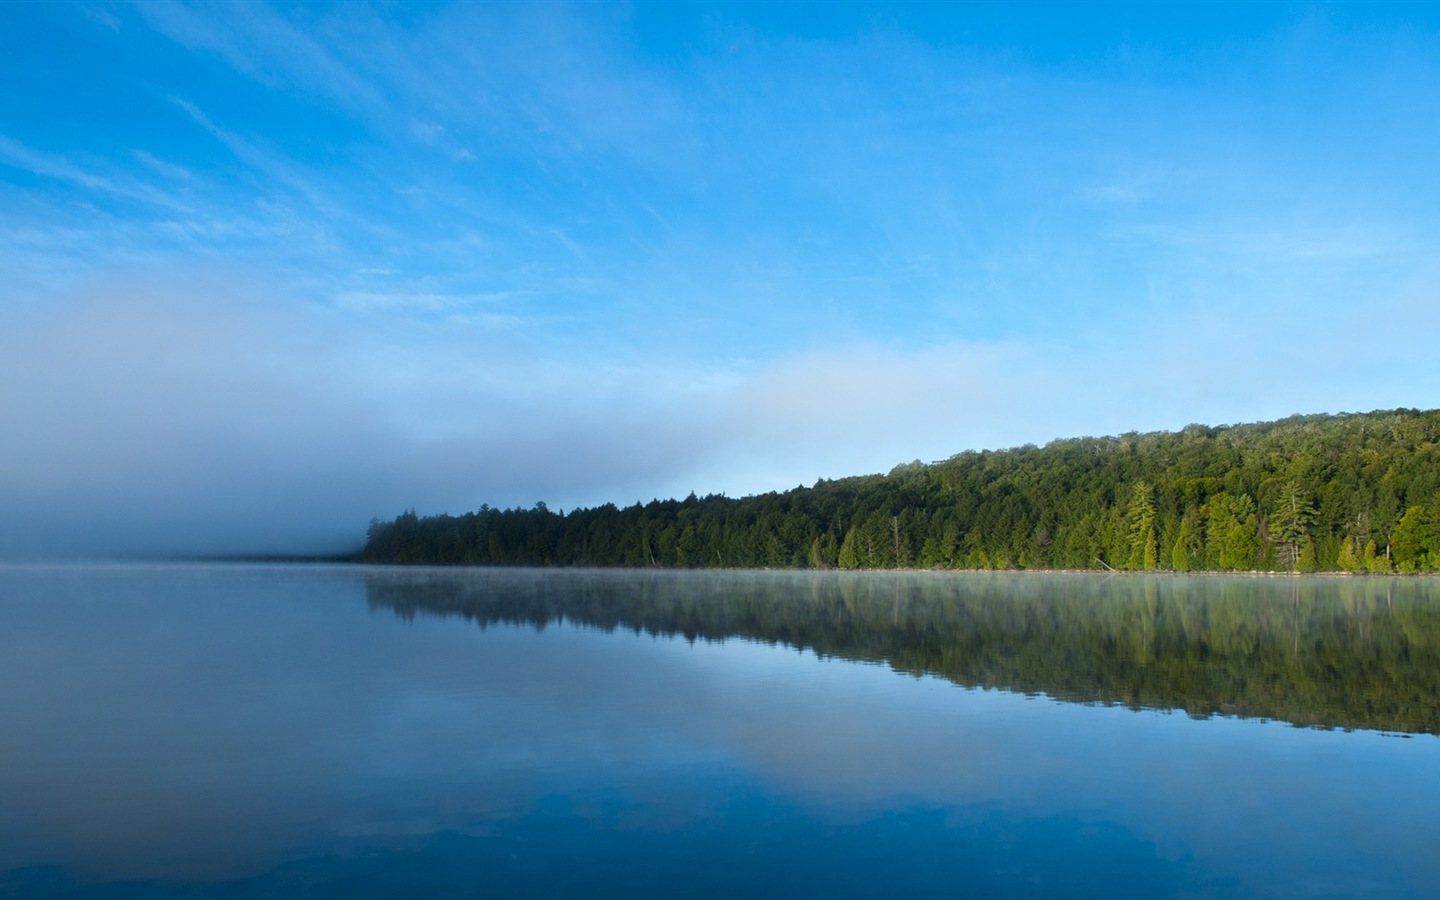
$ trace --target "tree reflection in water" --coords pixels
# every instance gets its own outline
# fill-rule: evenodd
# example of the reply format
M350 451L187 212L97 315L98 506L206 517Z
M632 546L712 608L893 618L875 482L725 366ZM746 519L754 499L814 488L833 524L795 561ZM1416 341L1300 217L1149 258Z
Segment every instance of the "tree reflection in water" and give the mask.
M811 650L822 656L887 664L899 673L940 676L962 686L1041 694L1065 701L1286 721L1297 726L1440 734L1440 582L1429 579L1207 576L1201 577L1010 573L1006 574L447 569L368 570L364 577L370 605L401 615L463 616L485 627L495 624L544 626L562 621L598 628L711 641L739 638Z

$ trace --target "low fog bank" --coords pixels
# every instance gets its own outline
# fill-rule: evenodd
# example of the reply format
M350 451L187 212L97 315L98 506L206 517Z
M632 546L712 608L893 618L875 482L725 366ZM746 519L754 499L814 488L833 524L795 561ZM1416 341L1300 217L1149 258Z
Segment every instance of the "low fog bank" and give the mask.
M371 517L389 518L411 507L424 514L546 502L551 509L707 493L741 495L888 469L899 462L1071 436L1266 419L1294 413L1434 405L1440 379L1404 353L1427 329L1388 336L1393 352L1370 363L1364 376L1314 362L1363 336L1290 321L1286 341L1275 341L1265 322L1243 336L1202 318L1064 346L1017 342L950 342L919 348L861 344L746 365L672 359L586 360L538 351L517 334L476 321L414 322L359 317L331 309L278 305L256 290L199 278L180 285L109 285L45 308L0 312L0 413L7 425L0 452L0 557L9 559L230 554L338 554L359 548Z
M0 449L0 557L93 557L271 553L332 554L357 550L372 516L390 517L405 509L460 512L487 503L510 505L580 497L590 501L651 489L701 457L702 446L684 425L657 431L606 396L607 388L577 379L573 389L543 382L556 374L503 353L471 333L386 335L326 311L276 308L204 282L186 292L114 285L57 307L6 314L8 328L0 329L0 412L9 425Z

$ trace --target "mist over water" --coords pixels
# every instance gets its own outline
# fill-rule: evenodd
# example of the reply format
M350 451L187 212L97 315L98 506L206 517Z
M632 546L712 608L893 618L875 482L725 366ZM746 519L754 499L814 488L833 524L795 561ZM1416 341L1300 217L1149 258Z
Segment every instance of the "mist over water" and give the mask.
M1422 896L1440 875L1427 844L1434 832L1437 599L1426 582L1353 579L1157 579L1090 576L398 570L332 566L0 566L0 682L16 687L0 694L0 893L106 897L122 894L255 896L300 889L322 896L475 889L502 896L754 890L952 896L959 878L977 893Z

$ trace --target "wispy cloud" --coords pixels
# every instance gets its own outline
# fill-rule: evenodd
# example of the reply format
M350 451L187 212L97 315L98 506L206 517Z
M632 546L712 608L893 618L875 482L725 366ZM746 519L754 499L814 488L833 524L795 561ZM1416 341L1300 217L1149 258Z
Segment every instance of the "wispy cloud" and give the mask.
M318 179L309 176L304 167L287 158L283 154L267 150L256 143L217 125L208 116L192 103L181 98L173 98L172 102L184 111L201 127L227 148L238 160L275 185L285 189L292 195L305 201L311 211L331 219L344 215L344 210L318 186Z
M61 307L11 317L0 342L0 403L12 437L0 446L0 497L14 514L0 532L0 550L10 554L65 546L76 552L342 549L359 541L364 522L414 506L428 513L546 501L556 506L642 500L694 491L743 494L946 457L962 449L1044 442L1055 437L1266 418L1302 411L1420 404L1440 387L1440 373L1417 379L1402 360L1425 353L1440 312L1422 284L1394 296L1366 297L1365 316L1337 322L1256 312L1241 329L1198 312L1088 346L1036 340L945 342L917 351L869 340L770 360L716 365L675 358L596 363L521 341L491 320L380 324L263 299L270 288L199 273L183 282L103 284ZM1364 364L1405 386L1382 388L1346 367L1314 367L1314 353L1340 358L1371 342L1387 346L1386 358Z
M169 193L155 189L122 174L118 177L98 174L61 156L43 153L0 134L0 163L8 164L46 178L52 178L74 186L107 195L170 209L185 210L185 206Z
M154 3L77 16L37 6L48 27L11 44L17 74L86 41L96 58L53 69L44 85L15 79L0 154L0 412L20 436L0 445L0 493L31 506L90 510L111 525L134 509L150 524L135 535L185 537L204 509L232 509L228 540L259 541L278 509L299 533L339 540L371 515L545 499L561 506L694 490L759 491L982 446L1312 410L1440 403L1423 336L1434 323L1437 183L1428 175L1440 146L1435 36L1381 24L1364 33L1279 12L1232 35L1204 16L1205 34L1137 58L1099 23L1053 47L1025 44L1026 32L907 30L903 12L851 25L758 27L737 7L650 21L646 7L474 4L395 8ZM1306 360L1355 357L1358 343L1388 348L1342 373Z
M1325 225L1312 222L1295 222L1287 226L1274 223L1263 225L1245 221L1194 223L1135 224L1113 228L1107 234L1111 239L1159 246L1212 259L1247 259L1275 264L1352 263L1388 258L1402 260L1415 258L1422 236L1408 234L1394 223Z
M302 29L276 9L264 4L235 4L197 7L187 3L158 0L136 5L152 27L191 49L215 54L240 71L272 88L320 89L329 98L350 106L366 106L378 100L373 84L353 72L310 31Z
M159 174L172 180L181 181L189 180L192 176L191 172L182 166L162 160L143 150L132 150L134 157Z
M532 292L522 291L506 291L483 294L455 294L365 291L361 292L344 292L337 295L335 301L339 308L354 311L383 310L408 310L430 312L459 312L493 306L528 296ZM491 311L486 313L493 324L517 324L523 320L519 317L507 316Z

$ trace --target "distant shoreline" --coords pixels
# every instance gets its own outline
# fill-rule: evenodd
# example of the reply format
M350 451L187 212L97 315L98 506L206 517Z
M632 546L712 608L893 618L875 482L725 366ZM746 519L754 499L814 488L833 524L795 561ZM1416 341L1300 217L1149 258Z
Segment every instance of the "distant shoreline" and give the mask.
M1062 575L1149 577L1241 577L1292 578L1322 577L1327 578L1394 578L1403 579L1440 577L1440 572L1356 572L1334 571L1296 572L1265 570L1232 571L1228 570L1178 571L1165 569L1147 570L1118 570L1066 568L986 569L960 568L888 568L858 569L791 567L700 567L597 565L528 565L415 562L375 562L351 558L345 561L356 565L378 569L431 569L465 571L506 570L573 572L591 571L645 573L801 573L854 575L877 574L904 574L938 576L955 575Z
M1228 426L1191 425L1179 431L1065 439L997 451L966 451L943 461L897 465L890 473L855 476L739 499L718 495L556 511L539 501L532 507L420 516L411 508L390 521L372 520L359 560L375 563L650 568L1045 571L1409 574L1440 571L1440 410L1397 410L1355 414L1295 416L1275 421Z

